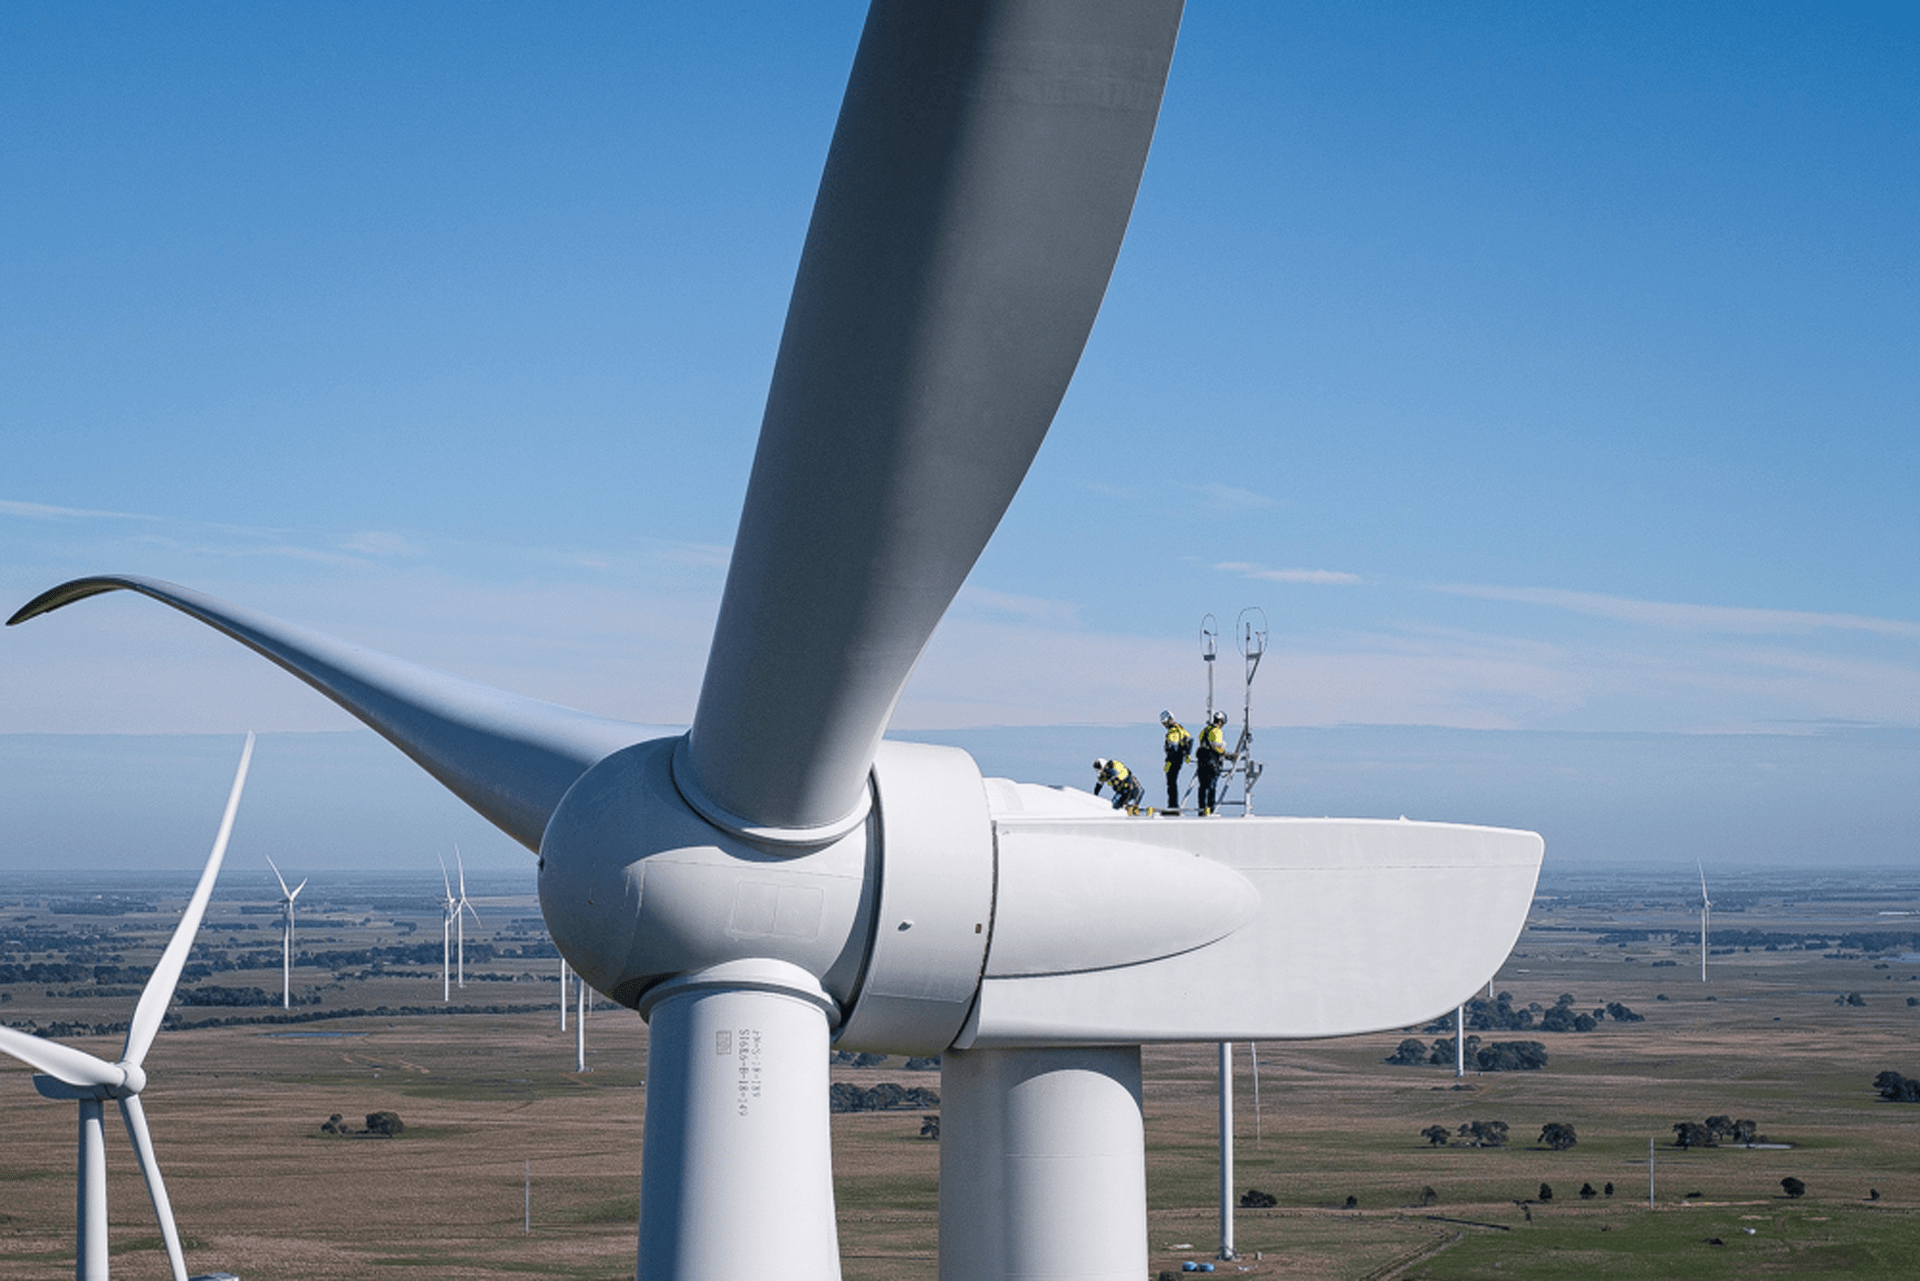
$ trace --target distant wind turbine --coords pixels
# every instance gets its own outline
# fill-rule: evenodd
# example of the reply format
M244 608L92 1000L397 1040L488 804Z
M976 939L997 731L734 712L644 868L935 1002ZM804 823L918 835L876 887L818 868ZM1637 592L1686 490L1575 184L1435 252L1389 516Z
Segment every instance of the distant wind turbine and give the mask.
M1711 905L1704 876L1704 867L1697 862L1700 872L1702 896L1701 915L1701 980L1704 984L1707 980L1708 934L1709 913Z
M290 990L291 944L294 927L294 901L307 882L305 878L289 892L283 877L269 856L267 860L274 873L282 891L283 939L283 1009L290 1009Z
M106 1281L109 1274L103 1108L105 1099L117 1100L160 1228L174 1281L188 1281L182 1248L139 1095L149 1081L141 1066L162 1024L206 908L224 856L249 766L255 738L249 733L211 854L182 918L144 988L133 1013L120 1061L111 1064L93 1055L0 1024L0 1049L39 1071L33 1084L45 1098L77 1100L79 1107L76 1274L77 1281Z
M459 850L456 844L456 862L459 888L457 904L452 909L454 919L457 944L457 956L456 985L464 989L464 920L462 913L471 915L478 925L479 921L477 913L468 900L464 883L464 869Z
M451 942L454 922L459 914L459 901L455 898L448 872L444 865L444 856L437 856L442 867L445 896L443 903L443 1002L450 1002L451 960Z

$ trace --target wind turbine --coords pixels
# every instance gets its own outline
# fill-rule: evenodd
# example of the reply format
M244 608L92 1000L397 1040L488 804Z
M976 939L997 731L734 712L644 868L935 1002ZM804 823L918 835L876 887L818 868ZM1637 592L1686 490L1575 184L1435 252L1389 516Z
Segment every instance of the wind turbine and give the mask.
M1141 1045L1344 1035L1400 1027L1456 1005L1498 969L1524 922L1544 848L1535 833L1421 822L1279 818L1127 820L1086 795L987 778L961 750L881 740L910 672L1021 483L1069 383L1112 272L1151 141L1179 24L1180 0L876 0L860 42L798 270L696 714L686 733L614 721L459 680L165 582L126 576L80 578L42 593L9 620L18 623L101 592L129 588L198 618L278 664L361 719L538 857L541 909L561 953L592 987L650 1022L638 1269L650 1279L709 1276L744 1256L774 1257L799 1281L838 1277L827 1104L828 1048L945 1056L940 1233L945 1281L1001 1276L1035 1258L1071 1257L1085 1277L1136 1277L1147 1268ZM1457 939L1447 923L1470 912L1482 927Z
M469 915L479 924L477 912L468 901L464 883L464 868L457 844L455 845L458 876L458 901L451 909L454 919L457 942L457 963L456 976L457 986L464 988L464 914Z
M438 855L442 867L445 896L443 903L443 1002L450 1002L451 938L454 920L459 916L460 902L454 895L443 857Z
M117 1101L158 1221L174 1281L188 1281L182 1249L139 1095L149 1081L142 1064L162 1024L207 905L225 853L248 770L254 742L249 733L210 856L180 922L159 959L137 1003L119 1061L113 1064L87 1053L0 1024L0 1049L39 1071L33 1084L44 1097L79 1102L79 1140L75 1277L80 1281L105 1281L109 1274L103 1103L109 1098Z
M292 951L291 946L294 929L294 901L307 882L305 878L289 892L284 878L268 855L267 860L275 875L282 892L281 904L283 921L283 1009L290 1009L290 975Z
M1697 861L1700 874L1702 897L1700 916L1701 923L1700 932L1701 981L1705 983L1707 979L1709 913L1711 905L1704 876L1704 866Z

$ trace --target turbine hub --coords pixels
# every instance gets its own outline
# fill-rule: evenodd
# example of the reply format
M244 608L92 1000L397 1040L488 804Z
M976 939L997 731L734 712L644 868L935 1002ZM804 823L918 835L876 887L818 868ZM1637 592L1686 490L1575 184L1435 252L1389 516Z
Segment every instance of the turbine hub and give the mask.
M112 1097L123 1098L137 1095L146 1087L148 1078L139 1064L123 1060L115 1065L125 1074L123 1082L109 1091Z
M869 934L872 847L867 824L810 850L761 843L712 825L687 803L674 783L671 759L677 738L635 744L600 761L577 780L559 803L541 839L539 889L543 917L564 958L594 988L619 1003L639 1010L645 993L666 979L733 961L759 959L787 962L809 973L843 1009L854 993Z

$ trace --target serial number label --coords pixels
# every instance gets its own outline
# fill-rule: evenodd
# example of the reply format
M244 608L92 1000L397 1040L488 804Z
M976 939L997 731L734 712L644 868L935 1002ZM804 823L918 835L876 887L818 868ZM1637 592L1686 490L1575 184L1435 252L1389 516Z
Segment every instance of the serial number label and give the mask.
M761 1096L763 1074L761 1032L755 1028L739 1028L735 1034L737 1069L736 1098L738 1115L745 1116L750 1113L752 1103Z

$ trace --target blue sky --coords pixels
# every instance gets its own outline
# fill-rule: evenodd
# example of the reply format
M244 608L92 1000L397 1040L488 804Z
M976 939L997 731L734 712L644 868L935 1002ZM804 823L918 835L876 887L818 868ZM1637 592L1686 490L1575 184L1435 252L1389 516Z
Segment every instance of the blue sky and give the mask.
M1100 321L1049 441L901 704L900 730L1120 723L1199 703L1198 620L1262 605L1274 634L1258 711L1272 727L1421 726L1515 734L1829 736L1920 728L1920 130L1920 37L1913 18L1867 5L1321 6L1192 4L1133 225ZM613 715L671 723L691 714L793 268L863 12L857 4L695 6L10 6L0 17L0 439L0 596L12 607L60 579L103 570L161 576L454 672ZM344 728L345 717L265 664L149 602L113 596L0 635L0 735L291 732ZM1910 753L1884 766L1883 791L1920 790Z

